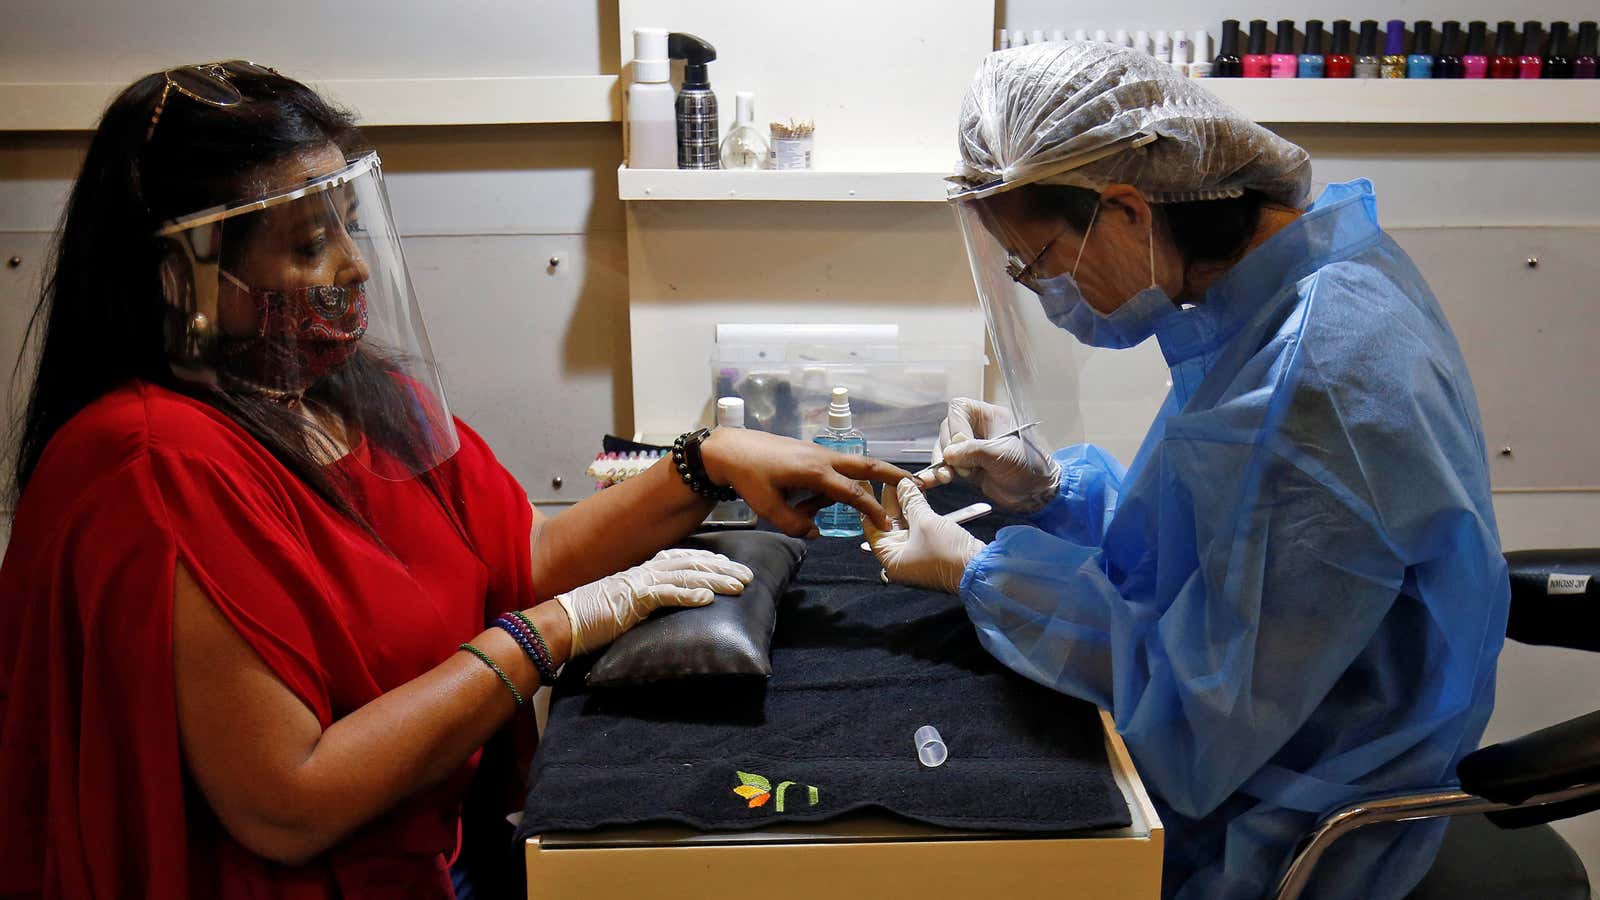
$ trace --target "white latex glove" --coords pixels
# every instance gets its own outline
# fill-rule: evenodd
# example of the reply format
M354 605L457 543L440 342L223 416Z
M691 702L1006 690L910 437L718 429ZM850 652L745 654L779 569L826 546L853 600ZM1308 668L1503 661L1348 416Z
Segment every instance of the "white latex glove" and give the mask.
M948 482L950 469L974 482L997 507L1013 513L1030 514L1041 510L1054 499L1058 491L1061 469L1048 451L1040 446L1032 428L1011 436L991 439L987 436L1004 434L1017 426L1010 411L1003 407L967 398L957 398L950 401L946 418L941 425L935 457L934 477L922 479L924 488Z
M896 582L953 593L957 593L967 565L986 545L956 523L938 515L932 510L921 490L912 479L902 479L892 491L884 491L883 504L887 513L905 526L888 532L881 531L866 521L864 526L872 548L889 579Z
M751 569L720 554L694 549L667 549L638 566L555 597L567 614L571 628L571 657L605 646L659 608L709 605L717 594L739 595L754 577Z

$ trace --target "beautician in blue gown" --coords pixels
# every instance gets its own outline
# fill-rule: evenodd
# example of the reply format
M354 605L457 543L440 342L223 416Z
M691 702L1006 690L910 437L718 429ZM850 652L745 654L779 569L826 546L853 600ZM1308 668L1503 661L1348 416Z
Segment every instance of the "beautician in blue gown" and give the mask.
M1378 226L1376 196L1367 180L1330 185L1309 206L1310 160L1302 149L1251 123L1160 62L1104 45L1060 42L995 53L984 62L962 107L959 207L978 285L1003 363L1016 360L1004 305L1020 294L1085 345L1123 349L1155 337L1170 369L1172 387L1139 451L1127 467L1087 443L1048 453L1028 432L994 439L1015 426L1010 410L963 398L952 402L941 440L944 463L979 484L998 505L1031 514L1033 525L1007 528L988 546L932 513L912 480L897 487L906 529L872 535L891 579L959 592L986 648L1024 676L1110 710L1167 827L1163 895L1184 899L1269 897L1290 853L1322 813L1363 796L1453 782L1456 762L1477 744L1489 715L1510 595L1496 528L1477 402L1460 350L1439 305L1411 260ZM1341 841L1321 865L1308 897L1402 898L1426 872L1442 836L1442 823L1364 829Z

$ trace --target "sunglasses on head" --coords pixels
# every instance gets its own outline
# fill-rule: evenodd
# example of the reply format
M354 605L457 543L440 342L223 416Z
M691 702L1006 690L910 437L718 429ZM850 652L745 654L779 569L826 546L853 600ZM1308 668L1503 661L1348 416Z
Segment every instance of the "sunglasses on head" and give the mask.
M163 72L165 83L154 109L144 140L149 141L164 111L167 101L174 91L194 101L218 108L230 108L244 101L244 97L232 81L235 76L264 77L281 77L276 70L243 59L177 67Z

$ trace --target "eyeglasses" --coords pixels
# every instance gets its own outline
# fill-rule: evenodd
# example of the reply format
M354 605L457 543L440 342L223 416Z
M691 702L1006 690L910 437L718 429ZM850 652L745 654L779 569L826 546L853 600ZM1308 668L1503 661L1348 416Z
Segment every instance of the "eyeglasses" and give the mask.
M1033 258L1031 262L1024 264L1021 259L1013 255L1009 255L1006 265L1007 274L1018 284L1035 292L1039 292L1039 278L1036 269L1040 262L1067 232L1063 231L1048 242Z
M230 108L244 101L244 97L232 82L232 78L239 75L258 77L281 77L276 70L244 60L227 61L177 67L163 72L165 83L154 109L144 140L149 142L162 115L170 95L174 91L195 101L216 108Z

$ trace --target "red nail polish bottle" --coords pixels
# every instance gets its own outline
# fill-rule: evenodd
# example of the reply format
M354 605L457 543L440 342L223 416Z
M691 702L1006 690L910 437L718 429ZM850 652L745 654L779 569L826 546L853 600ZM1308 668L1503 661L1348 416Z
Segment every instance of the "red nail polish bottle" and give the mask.
M1497 26L1497 34L1495 51L1490 61L1489 74L1490 79L1507 79L1517 77L1517 58L1514 54L1515 31L1516 25L1511 21L1500 21Z
M1330 51L1325 60L1325 78L1349 78L1353 77L1354 59L1348 53L1351 21L1347 20L1334 20L1332 29Z

